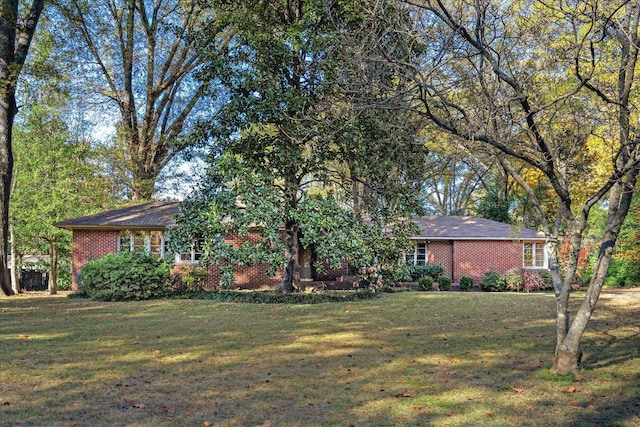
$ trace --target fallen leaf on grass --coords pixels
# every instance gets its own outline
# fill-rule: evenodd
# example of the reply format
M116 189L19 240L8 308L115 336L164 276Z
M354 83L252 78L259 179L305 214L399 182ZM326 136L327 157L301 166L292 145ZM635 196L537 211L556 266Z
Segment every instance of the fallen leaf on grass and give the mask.
M512 387L511 390L515 393L520 394L524 393L524 389L515 387Z
M409 398L414 397L415 393L409 392L401 392L403 393L399 393L395 395L394 396L394 397L403 398Z
M567 394L568 393L573 393L577 391L577 388L573 386L571 386L566 389Z

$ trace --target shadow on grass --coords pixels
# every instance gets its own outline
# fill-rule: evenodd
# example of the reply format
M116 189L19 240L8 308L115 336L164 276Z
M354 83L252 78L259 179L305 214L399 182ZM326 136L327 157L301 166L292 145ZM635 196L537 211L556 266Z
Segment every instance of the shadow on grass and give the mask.
M414 293L349 304L323 304L316 306L278 306L223 304L195 301L159 301L136 303L99 303L50 299L0 303L3 353L9 362L0 369L0 394L7 404L0 411L0 424L25 425L204 425L259 425L269 421L274 425L555 425L590 422L630 407L620 420L633 418L632 398L623 396L615 407L603 401L620 394L619 389L637 383L638 378L615 377L605 386L591 390L589 381L581 393L565 393L572 384L550 381L541 374L553 350L553 299L544 296L468 294L420 294Z

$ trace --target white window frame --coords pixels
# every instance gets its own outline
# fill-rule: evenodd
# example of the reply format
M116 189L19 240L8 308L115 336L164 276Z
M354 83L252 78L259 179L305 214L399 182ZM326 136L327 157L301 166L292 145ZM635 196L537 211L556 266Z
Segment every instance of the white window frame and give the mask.
M198 263L201 258L202 254L200 248L204 239L198 239L198 242L196 244L192 245L189 252L183 252L175 254L175 262L185 264L193 264Z
M125 251L134 252L136 248L135 243L135 235L140 233L143 234L144 240L143 244L144 248L144 253L149 254L156 255L162 258L166 253L168 240L165 233L163 231L157 230L141 229L143 230L124 230L119 233L118 237L117 248L118 252ZM151 233L158 233L160 238L159 249L159 253L152 254L151 249ZM124 238L123 234L126 234L127 243L123 242Z
M405 263L412 265L428 265L428 247L426 241L414 241L414 249L413 254L409 254L405 258ZM424 252L421 252L419 249L424 246Z
M545 242L531 241L529 242L524 242L523 245L523 253L522 251L523 259L522 264L523 268L532 269L548 269L548 258L547 253L545 249ZM531 264L527 266L527 248L531 248ZM539 258L539 254L540 250L542 253L542 265L538 265L537 262Z

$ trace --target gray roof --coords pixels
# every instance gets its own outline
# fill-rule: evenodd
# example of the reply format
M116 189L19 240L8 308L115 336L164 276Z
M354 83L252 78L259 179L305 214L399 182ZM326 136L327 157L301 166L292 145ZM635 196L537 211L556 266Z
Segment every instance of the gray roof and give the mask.
M466 240L504 240L523 239L536 240L545 238L545 233L527 228L520 228L513 225L485 219L467 216L417 216L412 219L420 228L422 232L413 238L435 239Z
M526 228L521 228L508 224L485 219L466 216L416 216L412 218L422 231L413 239L478 240L510 240L517 239L544 240L544 233ZM179 211L179 202L156 201L140 205L112 210L97 214L62 221L54 224L58 227L72 230L77 229L164 229L175 225L175 218Z
M179 211L179 202L156 201L139 205L112 210L101 213L66 220L53 224L58 227L72 230L79 229L164 229L175 224L174 220Z

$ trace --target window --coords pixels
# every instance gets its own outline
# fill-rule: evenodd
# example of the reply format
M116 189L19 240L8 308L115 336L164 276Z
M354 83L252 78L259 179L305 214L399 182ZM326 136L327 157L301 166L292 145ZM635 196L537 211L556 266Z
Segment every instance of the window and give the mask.
M547 259L545 250L543 242L528 242L523 244L523 267L528 268L547 268Z
M161 257L166 253L167 245L163 231L153 230L140 230L132 231L126 230L120 232L118 247L118 251L143 252L154 256Z
M179 262L188 263L197 263L201 259L202 255L202 248L204 245L204 238L199 238L196 243L189 252L185 252L181 253L176 257Z
M405 260L407 265L427 265L427 247L426 242L416 242L414 248L414 252L406 255L406 259Z

